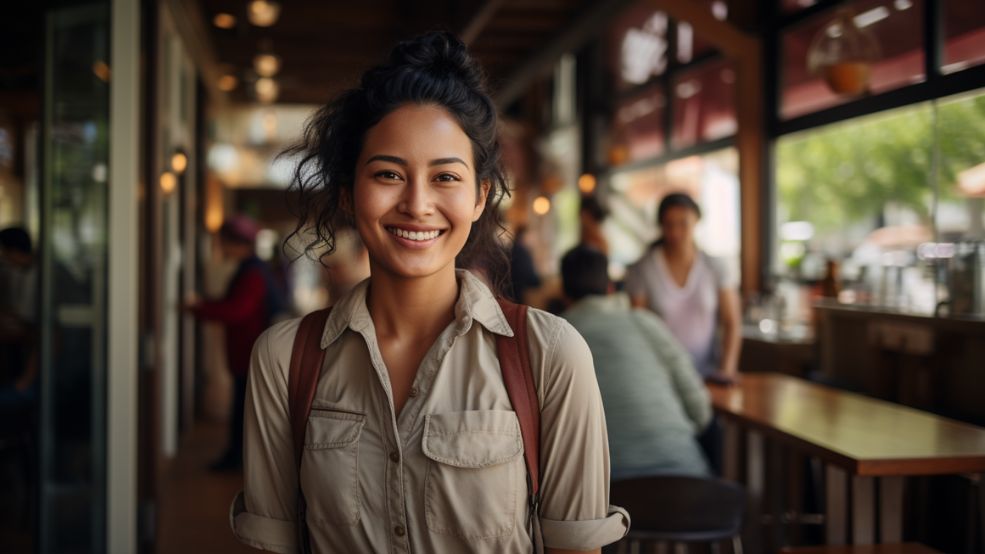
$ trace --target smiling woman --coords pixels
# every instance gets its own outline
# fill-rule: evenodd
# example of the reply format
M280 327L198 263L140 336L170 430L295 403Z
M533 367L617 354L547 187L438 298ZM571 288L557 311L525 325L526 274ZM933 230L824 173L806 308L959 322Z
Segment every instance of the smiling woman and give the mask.
M304 141L293 150L302 156L294 181L301 198L298 231L311 228L318 239L310 246L334 250L336 228L355 227L370 258L370 278L338 301L320 323L313 316L276 325L263 334L253 352L245 425L245 488L233 502L233 531L243 543L274 552L474 552L479 553L592 552L625 536L629 523L626 511L608 505L609 463L605 421L590 352L582 338L565 321L541 311L506 303L497 296L508 271L499 241L499 201L506 192L497 139L497 117L478 68L460 40L440 32L397 45L386 63L365 73L360 84L321 110L307 125ZM314 336L324 363L305 369L292 356L292 348ZM298 374L313 374L310 410L299 408ZM513 346L512 357L499 359L505 344Z

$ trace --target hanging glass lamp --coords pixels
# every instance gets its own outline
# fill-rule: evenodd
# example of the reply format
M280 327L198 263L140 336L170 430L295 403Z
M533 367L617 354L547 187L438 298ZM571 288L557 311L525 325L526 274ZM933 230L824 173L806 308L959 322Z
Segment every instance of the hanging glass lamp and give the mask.
M833 19L821 27L812 40L808 51L807 60L808 69L812 74L822 77L830 89L838 95L859 95L869 91L872 64L880 58L880 50L878 42L871 30L859 26L856 16L850 8L839 9Z

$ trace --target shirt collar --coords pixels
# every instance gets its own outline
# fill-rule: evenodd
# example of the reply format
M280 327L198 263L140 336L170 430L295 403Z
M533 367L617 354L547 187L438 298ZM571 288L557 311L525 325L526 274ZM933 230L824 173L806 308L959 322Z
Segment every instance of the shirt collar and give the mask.
M454 309L456 334L460 336L468 332L471 328L473 321L478 322L489 331L496 334L511 337L513 333L496 298L484 282L467 270L458 269L456 274L459 285L459 296ZM326 323L321 340L321 348L326 348L338 339L347 327L358 332L372 327L372 321L365 301L370 279L366 279L357 285L334 305Z
M629 296L621 292L618 292L605 295L589 295L576 302L570 309L573 310L586 310L594 312L617 312L630 310L631 306Z

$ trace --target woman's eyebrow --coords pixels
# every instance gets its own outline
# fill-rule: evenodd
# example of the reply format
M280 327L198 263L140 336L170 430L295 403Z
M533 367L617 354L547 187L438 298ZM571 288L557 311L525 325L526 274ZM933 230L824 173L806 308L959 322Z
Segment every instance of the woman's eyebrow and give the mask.
M369 157L366 162L367 165L375 161L379 161L388 162L403 166L405 167L409 165L407 160L396 156L379 154ZM467 168L469 168L468 164L460 158L456 157L447 157L431 160L428 165L433 166L445 165L458 163L463 165Z
M388 155L374 155L367 159L366 164L367 165L372 162L377 161L381 161L394 163L403 166L407 166L408 162L402 158L396 156Z
M467 168L469 167L467 163L461 159L457 157L449 157L445 158L441 158L432 160L429 164L429 166L434 166L451 164L458 163L463 165Z

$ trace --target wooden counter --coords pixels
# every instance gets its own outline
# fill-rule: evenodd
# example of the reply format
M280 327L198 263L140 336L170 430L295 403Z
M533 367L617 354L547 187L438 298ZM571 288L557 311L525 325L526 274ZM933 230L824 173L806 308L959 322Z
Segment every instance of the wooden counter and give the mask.
M767 439L785 450L806 454L825 462L825 518L827 542L834 545L845 544L849 526L847 515L851 513L852 542L857 544L896 543L902 539L902 525L904 476L985 473L985 429L902 406L783 375L767 373L745 373L737 387L709 386L713 405L725 424L725 475L732 479L739 479L738 457L744 437L746 458L746 483L753 498L762 498L768 486L765 463Z
M818 342L818 378L837 386L985 426L985 367L985 318L965 317L935 317L880 308L829 303L821 303L816 306L816 334Z

